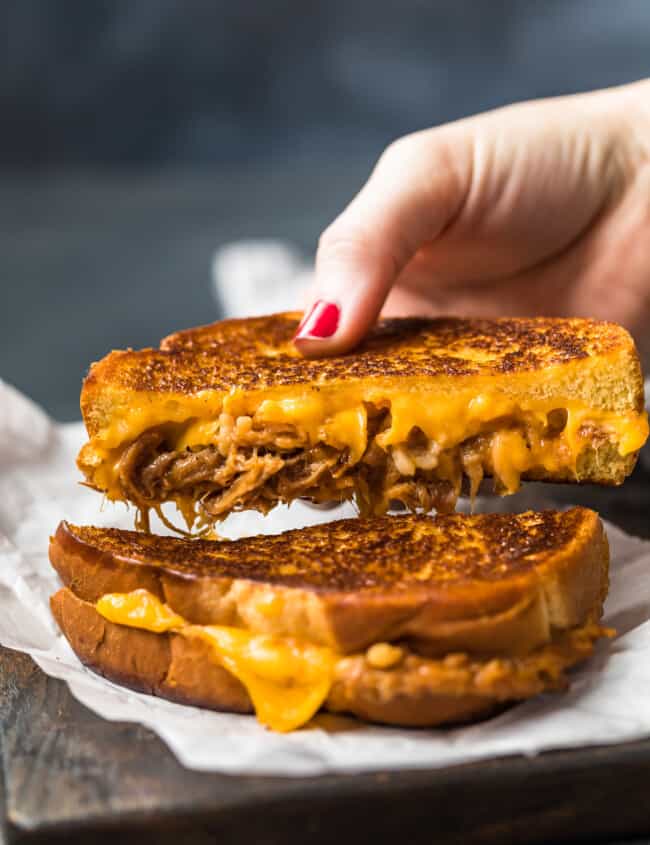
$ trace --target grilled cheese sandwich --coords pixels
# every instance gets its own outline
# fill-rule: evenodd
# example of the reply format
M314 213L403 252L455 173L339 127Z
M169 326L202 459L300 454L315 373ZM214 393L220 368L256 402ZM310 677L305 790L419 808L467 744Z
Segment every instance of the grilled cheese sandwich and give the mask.
M289 314L259 319L228 321L170 337L156 350L114 353L92 368L82 394L82 408L90 438L80 453L79 464L89 484L113 499L133 501L143 512L174 500L190 524L210 525L234 510L253 508L266 512L277 503L304 497L323 502L356 498L363 514L381 514L396 500L413 509L450 511L467 476L473 494L484 475L493 476L498 493L514 493L522 478L619 484L630 471L649 432L640 369L633 341L621 327L585 320L400 320L383 322L355 354L325 361L300 360L290 342L298 317Z
M609 633L598 624L607 587L608 544L596 513L579 508L563 513L383 517L335 522L269 537L257 537L233 542L193 541L61 524L50 545L50 559L65 585L52 599L52 610L65 635L83 662L113 680L179 701L238 712L255 712L263 725L280 732L302 727L320 708L393 724L434 725L485 714L498 705L566 685L565 669L589 655L595 641Z

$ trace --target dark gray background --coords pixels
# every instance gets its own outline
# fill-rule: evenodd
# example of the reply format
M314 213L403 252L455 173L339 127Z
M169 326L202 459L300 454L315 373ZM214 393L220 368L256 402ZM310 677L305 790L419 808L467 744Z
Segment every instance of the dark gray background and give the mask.
M295 0L182 0L6 0L0 7L0 375L30 394L61 419L76 419L80 380L88 364L112 347L152 344L170 330L215 318L219 314L209 289L209 263L215 246L234 238L272 235L293 240L310 254L320 231L359 187L384 145L406 132L512 101L622 83L650 75L650 0L394 0L331 0L321 3Z

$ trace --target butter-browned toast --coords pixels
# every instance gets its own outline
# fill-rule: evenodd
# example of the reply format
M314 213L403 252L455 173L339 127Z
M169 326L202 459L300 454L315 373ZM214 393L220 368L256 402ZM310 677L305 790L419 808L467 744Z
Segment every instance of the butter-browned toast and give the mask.
M113 499L132 501L143 511L174 500L190 523L212 524L232 511L251 507L266 513L274 504L304 497L320 502L356 498L363 514L381 514L396 500L413 509L448 511L453 508L465 476L474 492L484 474L493 476L498 492L514 492L522 478L620 484L630 471L648 432L639 359L629 333L614 324L579 319L415 320L382 320L358 349L344 356L318 360L302 358L290 342L300 314L279 314L274 316L228 321L171 335L156 349L114 352L92 367L82 389L81 406L90 439L79 455L79 465L88 483Z
M193 541L117 530L60 525L50 544L50 559L65 585L52 599L52 609L66 637L83 661L114 680L177 700L240 712L274 704L276 691L266 686L261 701L248 663L242 668L242 649L265 650L276 679L286 660L297 668L286 685L293 689L302 673L323 684L320 706L394 724L439 724L488 712L499 702L523 698L565 683L564 669L590 653L593 641L605 633L598 625L607 588L608 553L606 536L596 513L581 507L562 512L478 515L402 516L340 521L270 536L230 541Z

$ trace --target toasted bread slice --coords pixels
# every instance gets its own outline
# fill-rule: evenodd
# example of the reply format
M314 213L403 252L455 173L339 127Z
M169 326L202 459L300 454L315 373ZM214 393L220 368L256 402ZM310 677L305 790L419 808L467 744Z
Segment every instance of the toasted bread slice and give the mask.
M322 706L330 712L351 714L368 721L414 727L431 727L485 717L504 704L567 686L565 670L591 655L595 641L605 633L596 624L588 624L555 636L553 642L521 657L475 659L459 653L440 659L424 658L405 650L397 664L384 668L374 667L368 655L355 655L337 660L332 681ZM246 687L216 661L207 642L173 633L158 634L109 622L98 613L94 605L79 598L70 589L62 588L51 598L52 611L62 631L83 663L108 679L133 689L185 704L234 713L253 713L254 707Z
M419 515L343 520L274 535L216 542L157 536L106 528L78 527L62 522L50 544L50 558L64 585L85 601L95 603L104 595L146 589L191 624L241 626L254 633L293 637L332 648L340 653L353 653L382 641L409 640L418 652L432 657L454 651L485 655L524 653L551 641L554 631L570 629L598 616L607 590L608 549L606 536L598 516L588 509L574 508L565 512L549 511L518 514L440 515L435 518Z
M212 524L234 510L253 508L266 512L277 503L305 497L321 502L355 497L364 514L381 514L396 500L413 509L452 511L465 475L473 493L484 474L494 476L498 493L514 492L522 478L620 484L634 466L636 454L648 435L639 358L629 334L619 326L581 319L419 320L383 320L353 354L322 360L303 360L290 342L300 315L281 315L223 322L170 336L156 349L114 352L92 367L82 390L81 405L90 440L80 452L79 465L89 484L114 499L133 501L143 513L167 501L175 501L189 523Z

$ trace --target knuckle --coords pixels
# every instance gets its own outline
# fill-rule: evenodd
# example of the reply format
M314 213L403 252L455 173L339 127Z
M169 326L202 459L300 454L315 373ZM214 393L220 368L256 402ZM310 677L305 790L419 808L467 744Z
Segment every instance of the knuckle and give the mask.
M391 168L411 159L417 152L420 146L419 138L417 133L407 135L403 136L391 142L385 149L381 155L378 162L377 167L382 168L387 167Z
M318 254L321 259L325 256L329 260L337 260L348 261L357 257L367 249L367 238L364 232L356 226L336 221L325 229L319 238L318 249Z
M338 236L336 231L337 223L335 222L325 228L320 235L318 242L318 252L327 251L332 243L336 241Z
M371 233L360 226L353 225L326 230L321 237L316 258L316 262L319 272L328 272L343 268L350 274L360 270L363 278L363 271L372 268L374 274L390 278L396 277L400 264L398 258L388 244L378 243ZM354 274L350 278L350 285L354 284Z

